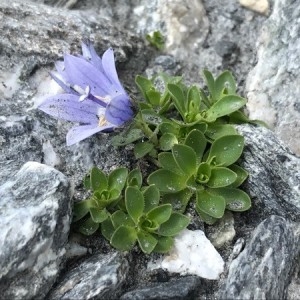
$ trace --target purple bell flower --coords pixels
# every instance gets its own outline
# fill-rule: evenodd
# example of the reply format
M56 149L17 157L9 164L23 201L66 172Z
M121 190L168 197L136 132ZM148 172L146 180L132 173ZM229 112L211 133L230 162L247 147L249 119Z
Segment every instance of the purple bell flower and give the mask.
M80 125L71 128L67 134L66 139L68 147L100 131L110 131L133 118L133 113L129 97L119 81L115 66L114 54L111 48L104 52L102 59L96 53L94 47L90 44L83 44L82 47L83 56L77 57L66 54L64 56L64 62L56 62L57 76L51 73L51 77L63 88L66 93L56 95L45 100L38 108L48 114L56 118L80 123Z

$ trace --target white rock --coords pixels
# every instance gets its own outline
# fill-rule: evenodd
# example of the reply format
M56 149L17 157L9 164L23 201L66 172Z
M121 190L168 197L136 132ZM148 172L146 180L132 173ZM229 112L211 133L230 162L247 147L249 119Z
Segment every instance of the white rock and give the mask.
M243 6L250 9L251 10L255 11L262 14L267 14L269 10L269 5L268 0L239 0L239 3Z
M197 275L204 278L215 280L219 278L219 275L224 271L224 262L222 258L210 242L205 236L204 232L200 230L192 231L186 229L175 238L174 248L171 251L169 256L165 257L161 263L161 268L166 269L170 272L179 273L182 275L190 274L191 275Z

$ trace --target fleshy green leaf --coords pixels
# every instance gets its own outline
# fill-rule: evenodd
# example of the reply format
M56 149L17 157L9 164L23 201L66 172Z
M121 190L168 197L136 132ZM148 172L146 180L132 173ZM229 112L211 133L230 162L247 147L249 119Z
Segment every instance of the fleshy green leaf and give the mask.
M152 106L159 106L160 102L161 96L160 92L159 92L153 88L148 91L146 91L147 97Z
M208 182L210 178L211 174L211 168L209 164L204 162L199 165L196 178L196 182L202 184L204 184Z
M79 220L85 216L89 211L90 205L91 200L85 200L83 201L77 202L74 204L73 215L73 222L75 222Z
M213 76L212 73L207 70L204 70L203 72L205 81L206 81L207 86L212 99L215 100L217 99L216 94L215 85L215 81Z
M195 151L197 159L197 163L199 164L200 163L205 149L207 144L206 139L203 133L200 131L196 129L194 129L188 134L185 140L184 144L190 147Z
M183 213L185 210L188 203L190 199L193 194L191 190L187 188L179 192L170 194L164 194L162 197L162 203L170 203L172 206L174 210L178 211Z
M221 218L224 214L225 208L226 202L225 204L225 199L221 196L214 194L211 193L205 190L198 190L196 193L196 205L198 210L200 210L214 218Z
M186 100L182 90L178 85L169 83L167 86L168 89L170 94L171 94L174 104L176 108L181 115L183 119L185 118L185 114L186 110L185 106Z
M108 188L110 191L115 190L119 191L119 193L122 191L125 185L128 174L128 172L127 168L119 168L114 170L109 174L108 179Z
M225 96L219 100L208 109L206 113L207 115L207 121L211 122L222 116L228 115L238 110L246 104L247 100L243 98L236 95L228 95L226 96Z
M107 180L106 176L101 170L96 167L93 167L91 170L90 175L91 187L93 191L97 191L96 190L100 193L104 190L107 189Z
M111 221L115 229L122 225L132 227L135 225L131 218L130 218L128 214L121 210L116 210L111 216Z
M183 171L180 169L176 162L172 153L168 152L163 152L158 155L158 159L160 167L167 170L171 171L179 175L184 175Z
M231 170L227 168L223 167L215 167L211 169L211 175L208 182L205 184L208 186L214 188L229 186L230 184L234 183L237 178L237 174Z
M103 222L101 224L101 232L104 237L105 237L109 242L111 238L115 230L115 229L112 222L110 218L108 218Z
M143 195L137 187L127 187L125 193L125 203L127 211L130 216L134 221L136 223L137 223L139 218L142 216L144 209L144 199Z
M227 187L223 188L213 189L210 191L216 195L222 195L226 202L226 209L240 212L248 210L251 206L251 200L248 194L247 194L243 191L239 189L233 188L228 188Z
M172 212L172 208L171 204L164 204L162 205L161 205L152 209L152 210L147 213L147 218L152 221L155 222L160 225L161 224L167 221L170 217Z
M161 224L161 225L158 231L159 235L166 236L172 236L176 235L185 228L187 227L190 221L190 219L186 216L180 213L174 212L173 212L170 217L165 223Z
M172 149L172 153L175 160L177 164L184 173L188 176L190 176L196 172L197 165L197 159L195 151L190 147L185 145L180 144L176 144Z
M241 155L243 150L244 144L244 140L243 136L239 135L227 135L229 136L224 136L214 141L212 145L209 153L208 160L209 161L215 157L214 160L214 164L217 166L228 166L236 162Z
M229 168L237 174L237 178L234 183L233 182L230 186L231 188L235 188L239 186L245 181L248 176L248 172L239 166L234 164L229 167Z
M127 183L128 186L138 186L136 187L140 188L142 184L142 175L140 170L138 169L134 169L128 174Z
M195 86L191 86L188 91L187 96L188 106L188 110L189 114L196 115L197 115L200 109L201 97L199 91L199 89Z
M91 190L91 187L90 174L88 174L84 177L83 182L83 184L85 188L85 189L90 190Z
M152 143L148 142L142 142L135 144L134 149L134 154L137 160L143 157L149 153L150 152L151 152L154 147L154 145Z
M207 214L202 211L196 206L196 210L201 219L206 223L210 225L213 225L215 222L219 220L220 219L214 218L211 216Z
M95 223L92 219L91 217L81 223L79 227L79 232L85 235L92 235L99 227L99 223Z
M222 73L216 78L215 83L216 97L218 101L223 95L222 96L224 89L226 92L226 94L236 94L236 83L230 71L225 71Z
M142 130L140 129L135 128L124 131L123 131L119 134L116 135L112 137L111 141L113 146L124 146L132 143L143 138L144 136L144 134Z
M182 176L168 170L163 169L159 169L151 174L148 178L148 183L149 185L154 184L159 190L163 192L174 193L184 189L186 186L186 178L184 175Z
M102 209L91 207L90 209L90 213L92 220L96 223L101 223L108 218L108 213L106 209Z
M236 135L238 134L236 130L232 125L228 124L220 124L210 123L205 133L205 134L209 139L214 140L226 135Z
M159 236L157 238L158 242L155 248L154 249L155 252L162 253L166 253L170 251L174 244L174 239L173 237L165 236L167 237Z
M160 199L160 193L158 189L155 185L150 185L144 189L142 193L143 193L145 205L144 209L144 213L146 213L155 207L157 207Z
M147 92L151 90L153 88L153 84L151 80L145 77L138 75L135 78L135 82L140 90L142 94L146 101L150 103L149 99L148 98Z
M165 121L167 122L162 122L159 127L160 130L162 134L166 133L170 133L175 135L176 136L178 132L179 128L179 126L173 122L169 121Z
M159 140L160 148L161 150L166 151L171 150L174 145L178 143L177 137L174 134L170 133L164 133Z
M113 234L110 241L111 245L115 248L122 251L127 251L131 250L135 243L137 238L136 230L132 227L123 226L123 225L116 229L116 230Z
M163 50L165 44L165 40L163 36L160 31L155 31L151 34L147 34L146 37L147 41L153 46L157 48L159 50Z
M157 244L158 241L157 240L152 234L140 231L140 232L137 233L137 237L139 245L142 251L147 254L150 254L154 249Z

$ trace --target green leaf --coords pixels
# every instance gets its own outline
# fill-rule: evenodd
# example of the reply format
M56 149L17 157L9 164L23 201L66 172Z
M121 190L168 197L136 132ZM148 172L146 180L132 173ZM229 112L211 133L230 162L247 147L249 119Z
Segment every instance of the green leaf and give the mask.
M236 94L236 84L235 80L232 75L231 72L227 71L225 71L219 75L215 81L215 85L216 95L217 100L218 100L223 96L223 92L225 89L226 93L224 94Z
M176 212L173 212L170 217L165 223L161 224L161 225L158 231L158 234L164 236L172 236L176 235L185 228L187 227L190 221L190 219L184 215L180 213Z
M117 190L120 194L123 189L125 185L128 174L128 172L127 168L117 168L110 173L108 177L108 188L110 191L115 190Z
M90 209L90 213L92 220L96 223L101 223L109 217L108 213L106 209L102 209L91 207Z
M146 37L147 41L153 46L157 48L159 50L163 50L165 45L165 40L163 36L160 31L155 31L151 34L147 34Z
M101 223L101 232L104 237L105 237L109 242L111 238L115 230L115 229L112 222L110 218L107 219Z
M219 219L211 217L211 216L205 213L199 209L198 208L196 205L196 210L201 219L206 223L210 225L213 225L216 221L220 220Z
M212 123L208 124L208 127L205 133L205 134L209 139L214 140L226 135L236 135L238 134L236 130L232 125L228 124L219 124Z
M185 118L186 108L185 106L186 100L182 90L178 85L169 83L167 86L168 90L171 95L175 106L178 111L181 115L184 120Z
M143 96L148 103L150 103L150 101L148 97L147 92L151 90L154 87L152 81L149 79L140 75L137 75L135 78L135 82Z
M127 251L131 250L135 243L137 238L136 230L132 227L123 226L123 225L116 229L116 230L113 234L110 241L111 245L115 248L122 251Z
M148 183L149 185L154 184L159 190L163 192L174 193L184 189L186 186L186 180L187 180L185 176L181 176L175 173L168 170L163 169L159 169L151 174L148 178Z
M191 147L194 151L196 154L197 160L197 164L199 164L201 162L203 154L207 144L206 139L203 133L200 131L196 129L194 129L188 134L184 142L185 145Z
M158 155L158 159L160 167L167 170L171 171L179 175L184 175L183 171L180 169L175 160L171 152L163 152Z
M129 130L123 131L119 134L112 137L111 141L113 146L124 146L132 143L143 138L144 136L144 134L142 130L140 129L134 128Z
M142 113L142 117L145 123L158 126L159 125L163 122L167 120L166 118L161 115L157 114L153 109L144 109L140 112Z
M226 188L220 188L211 190L211 192L217 195L222 195L226 202L226 209L233 211L237 211L240 212L248 210L251 206L251 200L248 194L247 194L243 191L239 189L234 188L230 188L224 187Z
M77 201L74 205L73 214L73 220L71 221L75 222L81 219L89 212L90 204L91 200L89 199L90 200L86 200L78 202Z
M177 137L174 134L170 133L164 133L159 140L160 149L164 151L166 151L171 150L174 145L178 143Z
M129 216L125 212L121 210L116 210L111 216L111 220L112 224L115 229L121 226L122 225L127 226L131 226L132 228L135 224L134 223Z
M158 235L157 240L158 241L156 247L154 248L154 252L162 253L166 253L170 251L174 244L174 238L172 237L167 236L165 237L159 236Z
M158 189L155 185L150 185L144 189L142 193L144 197L145 206L144 207L144 213L146 213L155 207L157 207L159 203L160 197L160 193Z
M193 114L196 115L199 111L200 110L201 98L199 90L196 86L191 86L188 91L187 95L188 107L188 111Z
M209 164L204 162L199 165L196 178L196 182L200 184L204 184L208 182L210 178L211 174L211 168Z
M85 235L92 235L99 227L99 223L95 223L92 219L91 217L81 223L79 227L79 232Z
M223 167L215 167L211 169L211 175L208 182L205 184L209 187L216 188L228 186L233 183L234 183L237 178L237 174L231 170L227 168Z
M101 170L96 167L93 167L91 170L90 175L91 187L93 191L97 191L96 190L100 193L104 190L107 189L107 180L106 176Z
M215 85L215 81L213 76L212 73L207 70L204 70L203 72L204 78L206 82L208 89L212 99L215 100L217 99L216 94Z
M245 181L248 176L248 172L239 166L234 164L229 167L229 168L237 174L237 178L234 183L233 182L230 186L231 188L235 188L239 186Z
M142 142L135 144L134 149L134 154L136 159L139 159L143 157L149 153L150 152L151 152L154 147L154 145L152 143L148 142Z
M167 221L170 217L172 212L172 208L171 204L164 204L154 208L147 213L147 218L152 221L155 222L160 225L161 224Z
M128 175L127 181L127 185L130 186L138 186L136 187L140 188L142 184L142 175L140 170L138 169L133 169Z
M86 175L83 180L83 184L85 188L85 189L90 190L91 190L91 184L90 177L90 173Z
M179 144L177 144L173 146L172 151L173 156L177 164L184 173L188 176L190 176L195 173L197 168L196 163L197 165L197 159L195 151L190 147L185 145Z
M227 135L229 136L224 136L214 141L211 147L208 158L208 161L214 160L214 164L217 166L228 166L236 162L241 155L243 150L244 144L244 137L240 135Z
M127 211L130 216L134 221L136 223L138 223L138 219L143 215L144 207L144 199L143 195L137 187L127 187L125 193L125 203Z
M152 106L159 106L160 102L161 96L160 92L159 92L153 88L152 89L146 92L147 96L148 99Z
M238 110L246 104L247 100L243 98L236 95L227 95L222 98L212 105L206 112L207 117L207 121L211 122L215 120L220 117L228 115Z
M139 245L142 251L147 254L150 254L154 249L157 244L158 241L157 240L152 234L140 231L137 233L137 237Z
M174 211L175 210L183 213L184 212L189 201L193 193L190 189L187 188L179 192L170 194L164 194L162 197L162 203L170 203L172 206Z
M198 190L196 193L196 204L197 210L199 210L205 213L214 218L221 218L224 214L225 208L226 202L225 204L225 199L221 196L213 194L208 191L204 190Z
M162 134L167 133L174 134L175 136L177 135L179 130L179 126L173 122L169 121L165 121L167 122L162 122L159 126L160 131Z

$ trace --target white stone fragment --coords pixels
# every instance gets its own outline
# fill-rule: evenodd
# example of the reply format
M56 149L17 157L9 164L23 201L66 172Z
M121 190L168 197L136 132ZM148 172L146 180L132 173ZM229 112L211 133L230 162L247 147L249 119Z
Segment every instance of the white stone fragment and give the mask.
M239 3L243 6L249 9L265 15L268 14L269 10L269 4L268 0L239 0Z
M213 280L217 280L224 269L224 262L222 258L210 242L205 236L204 232L200 230L192 231L186 229L179 234L175 239L174 247L171 251L169 256L165 257L161 263L161 268L166 269L170 272L179 273L182 275L190 274L191 275L197 275L201 277Z
M59 166L61 163L60 157L58 156L49 140L42 144L43 145L44 161L45 164L52 167Z

